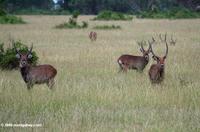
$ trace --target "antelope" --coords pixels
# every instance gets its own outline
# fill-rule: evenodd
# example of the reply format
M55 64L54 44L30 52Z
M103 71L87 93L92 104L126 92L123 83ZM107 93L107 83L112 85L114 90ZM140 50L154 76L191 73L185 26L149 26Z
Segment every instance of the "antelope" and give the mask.
M153 51L152 46L150 43L151 50L152 56L153 54L152 58L158 63L156 64L152 64L149 70L149 77L152 83L159 83L163 81L164 77L164 70L165 66L164 68L165 62L166 57L167 59L168 51L168 45L166 40L166 36L165 34L165 39L164 41L166 45L166 52L164 56L162 57L160 57L156 55L155 54Z
M34 84L42 84L46 83L51 90L54 85L54 79L57 73L57 71L53 66L49 65L43 65L31 66L28 62L32 57L32 53L33 43L30 49L29 48L28 53L21 53L20 54L19 49L18 50L13 42L13 45L16 52L16 58L19 59L19 66L22 77L25 82L27 86L27 89L31 89L32 88Z
M121 71L127 72L128 69L134 69L138 71L142 72L146 65L148 64L149 60L149 55L150 51L151 47L150 49L150 43L149 46L148 50L145 50L143 47L143 45L144 41L140 42L140 44L139 42L137 43L141 46L140 51L142 52L143 56L138 56L130 55L126 54L119 57L117 61L119 65L120 69L119 73ZM152 43L155 41L153 40L151 43Z
M170 43L171 45L175 45L177 41L177 40L178 39L174 40L172 35L171 34L171 39Z
M171 40L169 41L170 45L175 45L177 41L177 38L176 41L174 38L173 40L173 35L171 35ZM160 33L159 36L160 39L162 43L163 42L167 41L167 34L165 34L164 39L162 37Z
M96 41L97 37L97 33L92 31L91 31L89 35L90 40L92 41Z

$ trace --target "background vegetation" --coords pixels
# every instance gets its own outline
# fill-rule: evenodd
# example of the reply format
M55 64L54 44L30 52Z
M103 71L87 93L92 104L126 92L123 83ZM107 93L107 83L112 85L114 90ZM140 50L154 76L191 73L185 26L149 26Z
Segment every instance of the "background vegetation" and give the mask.
M129 15L117 12L109 11L103 11L99 13L93 20L132 20L133 17Z
M67 28L71 29L76 28L76 29L87 28L88 27L88 23L84 21L82 21L82 25L78 24L77 20L80 13L78 11L74 11L72 15L69 19L68 22L63 23L56 26L56 28L61 29Z
M22 19L22 18L7 14L7 13L3 7L3 4L4 0L0 0L0 24L24 24L25 23Z
M97 14L101 12L102 11L106 10L123 13L134 14L141 14L140 16L143 18L164 18L169 17L169 18L173 17L182 18L188 18L188 16L182 15L186 13L192 17L199 17L200 9L200 1L198 0L63 0L64 4L61 0L56 4L60 6L60 8L56 9L55 10L55 5L52 0L36 0L38 1L32 0L2 0L0 1L4 1L1 7L4 7L5 10L10 13L19 14L67 14L71 13L76 10L77 10L82 14ZM179 10L177 16L172 13L176 13L175 14L178 12L174 12L174 8L178 9Z
M116 29L120 29L122 28L118 25L98 25L92 28L95 29L104 29L102 30L106 29L104 30Z

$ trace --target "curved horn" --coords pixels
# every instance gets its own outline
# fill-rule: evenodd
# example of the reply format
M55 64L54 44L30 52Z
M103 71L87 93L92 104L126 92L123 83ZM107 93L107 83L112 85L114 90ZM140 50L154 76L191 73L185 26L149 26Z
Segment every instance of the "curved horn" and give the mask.
M141 41L141 45L140 45L142 50L145 51L143 45L144 41L145 40Z
M33 42L32 44L28 54L31 54L33 47Z
M148 41L150 47L151 53L154 54L152 55L157 57L153 51L152 44L154 41L152 42Z
M165 41L166 45L166 52L164 57L166 58L168 54L168 46L167 41Z
M140 46L140 50L143 52L144 52L143 43L143 41L139 42L136 43Z

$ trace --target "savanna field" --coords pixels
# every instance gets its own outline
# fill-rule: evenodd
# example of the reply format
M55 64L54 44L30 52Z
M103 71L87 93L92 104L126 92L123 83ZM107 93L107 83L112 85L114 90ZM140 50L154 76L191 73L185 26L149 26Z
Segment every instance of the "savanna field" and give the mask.
M55 26L67 20L67 16L21 16L28 24L16 25L0 25L0 40L5 43L5 47L12 46L8 36L12 36L16 40L20 40L29 46L33 42L34 49L39 57L39 64L52 64L57 70L56 83L54 89L50 90L46 85L34 85L33 89L28 91L19 71L18 70L6 71L0 71L0 123L42 124L42 127L34 128L12 128L0 127L0 131L14 131L18 132L33 131L39 131L82 132L141 132L200 132L200 19L190 19L170 20L164 19L160 20L142 19L134 19L131 21L90 21L95 16L80 16L79 21L87 21L90 27L86 29L54 29ZM165 64L165 78L162 84L152 85L148 76L148 71L152 63L155 63L151 57L150 61L142 73L132 70L125 73L118 73L119 69L117 62L118 57L124 54L142 55L138 47L137 41L148 40L153 36L157 39L159 33L163 34L167 33L170 38L172 33L177 40L176 46L169 45L169 52ZM110 24L120 25L122 29L112 30L94 30L92 27L106 24ZM154 52L161 57L165 54L165 45L162 43L153 45ZM90 31L97 31L97 41L91 42L88 36ZM145 48L149 47L146 44Z

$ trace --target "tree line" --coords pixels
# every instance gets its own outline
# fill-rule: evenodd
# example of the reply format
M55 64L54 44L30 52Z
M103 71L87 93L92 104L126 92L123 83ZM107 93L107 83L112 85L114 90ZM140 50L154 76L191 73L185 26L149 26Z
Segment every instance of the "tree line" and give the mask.
M110 10L119 12L130 13L157 9L158 10L168 10L172 8L182 7L194 10L199 6L200 6L200 0L62 0L65 2L59 2L59 5L60 3L62 9L65 10L72 12L72 11L77 10L82 14L96 14L101 11L104 10ZM17 10L26 9L31 9L29 8L36 9L42 9L47 10L51 9L54 4L52 0L0 0L1 4L3 8L10 12L13 12Z

